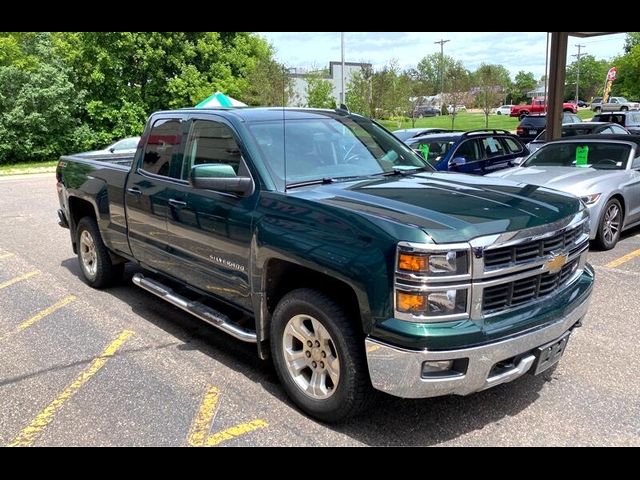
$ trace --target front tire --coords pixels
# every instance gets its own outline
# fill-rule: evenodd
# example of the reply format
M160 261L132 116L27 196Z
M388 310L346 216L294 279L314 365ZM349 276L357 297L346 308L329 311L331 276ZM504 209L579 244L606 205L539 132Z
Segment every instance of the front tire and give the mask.
M619 239L622 225L622 208L620 202L615 198L608 201L602 213L598 227L598 232L596 238L596 245L603 250L609 250L615 247Z
M76 232L77 236L77 251L80 268L86 282L93 288L102 288L114 284L121 278L124 271L124 263L113 264L109 252L102 240L97 223L92 217L83 217L78 223Z
M619 109L624 112L628 111L629 110L628 107L624 106Z
M349 318L344 308L327 295L317 290L304 288L291 291L281 299L274 312L271 324L271 349L276 372L288 395L299 408L311 416L326 422L338 422L356 414L364 408L371 397L372 390L364 350L364 339L353 319Z

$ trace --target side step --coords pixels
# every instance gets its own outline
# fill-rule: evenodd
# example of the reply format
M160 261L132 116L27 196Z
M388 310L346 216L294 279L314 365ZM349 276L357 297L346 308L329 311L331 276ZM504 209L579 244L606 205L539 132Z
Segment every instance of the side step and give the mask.
M255 331L244 328L234 323L225 315L199 302L190 300L177 294L170 288L157 281L145 277L141 273L136 273L132 279L133 283L166 301L204 321L205 321L242 341L250 343L256 343L257 339Z

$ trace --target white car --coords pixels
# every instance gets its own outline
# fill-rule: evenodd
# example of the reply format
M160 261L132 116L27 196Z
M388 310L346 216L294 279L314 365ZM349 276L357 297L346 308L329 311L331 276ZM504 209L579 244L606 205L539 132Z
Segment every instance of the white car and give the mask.
M450 114L457 113L462 111L466 111L466 106L462 105L455 105L455 111L454 109L454 105L452 104L451 104L447 107L449 115Z
M499 115L510 115L512 105L510 104L506 104L496 108L496 114Z
M116 156L127 155L134 155L141 137L130 137L118 141L101 150L98 150L83 152L77 155L87 156L102 155L112 155Z

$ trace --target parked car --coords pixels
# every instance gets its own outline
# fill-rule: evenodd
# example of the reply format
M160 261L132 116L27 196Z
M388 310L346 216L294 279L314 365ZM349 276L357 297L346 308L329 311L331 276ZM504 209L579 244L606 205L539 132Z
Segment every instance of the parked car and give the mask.
M428 134L438 133L451 132L452 130L444 128L437 128L434 127L430 128L412 128L396 130L392 132L395 136L403 142L411 138L417 137Z
M524 141L530 141L537 137L546 127L546 113L540 114L531 114L524 117L517 126L516 133L519 138ZM581 118L575 114L568 112L563 112L563 117L562 124L583 122Z
M515 164L529 153L525 145L515 136L505 130L476 130L465 132L453 132L438 134L429 134L404 141L414 150L421 151L425 159L437 170L448 170L469 173L482 174L499 169L506 168Z
M577 104L579 108L580 107L589 107L590 104L582 100L578 100Z
M564 124L561 129L561 137L569 137L592 134L627 134L631 133L626 129L615 123L609 122L593 122L583 122ZM526 145L531 154L532 153L539 149L546 142L545 138L546 130L544 130L533 140Z
M137 136L138 137L131 137L120 140L104 148L105 149L83 152L76 155L89 156L97 156L112 155L116 156L127 155L131 155L135 153L141 137Z
M438 108L431 106L419 106L414 109L413 114L412 113L413 118L420 118L433 116L437 116L441 114L440 110Z
M632 133L640 133L640 112L636 111L619 111L617 112L612 112L600 113L593 116L592 121L613 122L624 127Z
M589 209L591 218L590 239L594 240L599 247L606 250L613 248L618 241L621 232L640 223L640 136L636 135L593 135L555 140L544 145L524 161L521 166L492 174L493 176L516 181L520 183L544 186L573 194L581 198Z
M343 110L246 108L221 110L204 108L155 112L148 120L140 148L129 159L130 166L79 156L62 156L56 170L60 226L70 229L71 248L78 254L79 274L91 287L102 288L121 280L126 261L139 265L132 284L252 346L260 359L271 360L284 390L302 411L325 422L341 421L363 409L376 388L397 397L414 398L470 394L550 369L559 361L572 330L584 322L594 282L594 269L587 263L588 211L579 198L541 187L519 186L505 180L434 171L421 157L372 120ZM550 253L543 248L550 239L560 240L562 246ZM136 303L134 292L126 298Z
M511 109L514 105L512 104L506 104L496 108L496 114L499 115L510 115Z
M450 104L449 106L448 104L447 110L449 114L458 113L462 111L466 111L466 106L462 105L456 105Z
M608 103L602 103L602 97L597 97L593 99L591 105L591 109L595 112L619 111L638 110L640 109L640 103L628 101L625 97L610 97Z
M530 105L515 105L511 108L510 115L512 117L517 117L521 120L527 115L538 113L544 113L547 109L547 104L545 98L533 98ZM563 112L567 112L575 114L577 113L577 105L570 102L565 102L563 105Z

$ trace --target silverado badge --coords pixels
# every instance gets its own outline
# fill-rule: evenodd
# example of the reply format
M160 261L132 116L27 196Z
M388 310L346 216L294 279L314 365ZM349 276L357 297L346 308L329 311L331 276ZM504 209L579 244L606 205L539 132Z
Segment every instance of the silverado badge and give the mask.
M553 252L551 259L547 263L549 273L553 274L558 273L567 262L569 256L565 253Z

